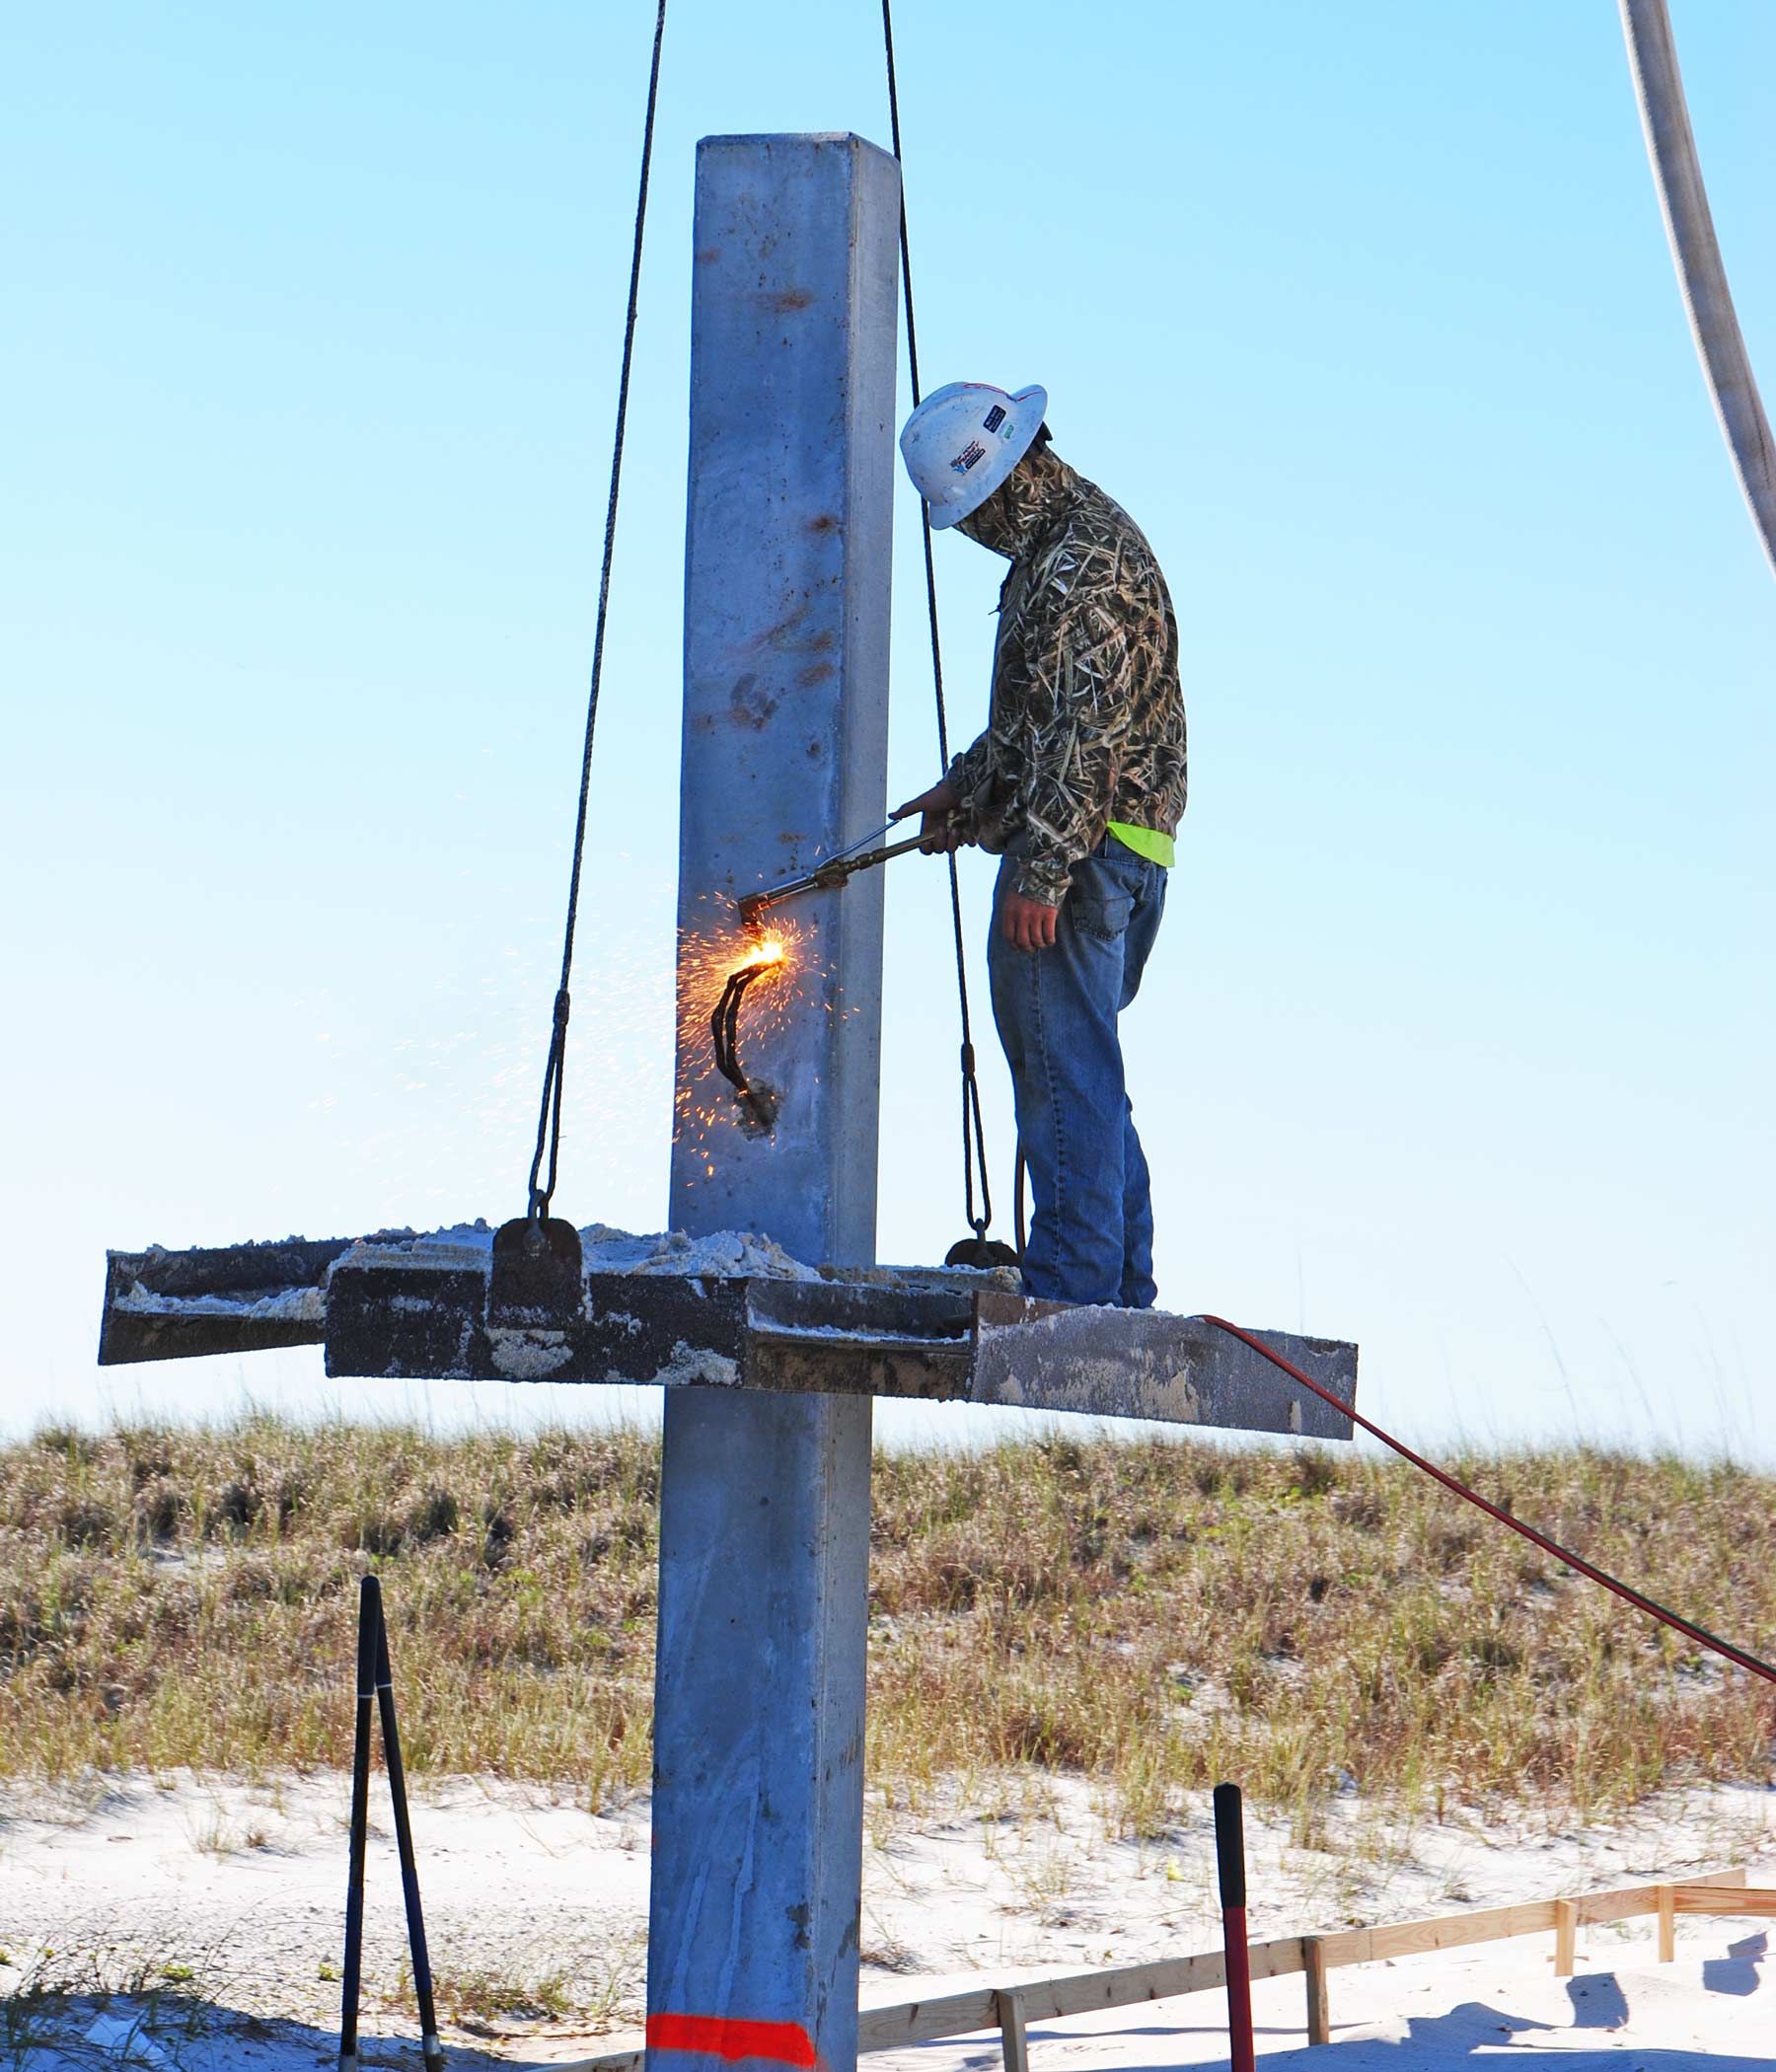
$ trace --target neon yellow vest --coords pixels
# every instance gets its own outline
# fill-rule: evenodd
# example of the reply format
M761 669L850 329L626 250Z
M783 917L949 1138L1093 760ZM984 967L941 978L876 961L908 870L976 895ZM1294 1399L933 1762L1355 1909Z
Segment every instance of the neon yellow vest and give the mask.
M1112 821L1107 823L1107 831L1138 854L1165 868L1173 867L1175 859L1175 843L1173 837L1156 830Z

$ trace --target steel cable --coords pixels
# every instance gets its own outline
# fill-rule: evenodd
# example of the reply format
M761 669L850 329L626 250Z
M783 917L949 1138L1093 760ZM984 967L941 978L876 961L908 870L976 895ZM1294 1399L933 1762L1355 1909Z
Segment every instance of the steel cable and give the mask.
M1205 1314L1201 1320L1232 1336L1439 1483L1635 1608L1752 1674L1776 1685L1776 1667L1637 1591L1520 1519L1406 1445L1246 1330L1219 1316Z
M530 1170L528 1216L539 1221L547 1218L557 1180L566 1035L570 1011L569 988L586 833L592 757L599 702L634 340L667 0L658 0L652 46L636 202L593 650L559 984L554 1003L552 1032L542 1092L535 1149ZM546 1155L549 1163L546 1183L540 1184Z
M953 851L947 855L948 876L961 1029L962 1128L966 1218L977 1238L984 1238L993 1219L984 1123L979 1092L966 971L965 940L958 866ZM947 772L950 758L929 511L921 499L921 523L940 763ZM912 400L916 409L922 399L904 184L900 203L900 252ZM881 0L892 148L898 166L904 164L890 0ZM975 1175L979 1169L980 1213L977 1217Z

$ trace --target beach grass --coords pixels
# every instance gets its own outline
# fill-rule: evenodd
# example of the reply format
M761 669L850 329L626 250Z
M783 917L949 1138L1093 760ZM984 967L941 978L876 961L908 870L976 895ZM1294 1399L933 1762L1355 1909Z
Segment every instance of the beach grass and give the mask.
M1311 1842L1332 1799L1359 1790L1414 1811L1527 1801L1584 1819L1689 1781L1769 1781L1776 1692L1647 1620L1394 1460L1339 1449L1087 1438L1039 1438L974 1452L878 1455L871 1560L869 1783L876 1804L909 1808L1029 1768L1086 1776L1114 1833L1163 1835L1188 1791L1229 1776ZM357 1579L373 1567L385 1584L407 1760L413 1774L490 1773L567 1788L597 1809L648 1783L659 1461L656 1440L636 1432L460 1437L251 1416L221 1429L123 1426L98 1435L54 1430L0 1449L0 1774L56 1781L109 1770L272 1773L348 1761ZM1753 1651L1776 1652L1776 1480L1737 1466L1566 1448L1466 1456L1459 1472L1577 1550Z

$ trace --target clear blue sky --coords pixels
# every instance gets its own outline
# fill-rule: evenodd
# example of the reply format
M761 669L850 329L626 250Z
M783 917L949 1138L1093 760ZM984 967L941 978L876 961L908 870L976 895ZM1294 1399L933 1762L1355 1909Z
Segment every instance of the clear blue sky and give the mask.
M1361 1339L1369 1406L1420 1437L1595 1434L1769 1455L1772 665L1776 606L1694 366L1647 172L1613 5L1305 0L977 10L899 0L909 199L926 378L1045 383L1059 449L1132 508L1160 550L1180 612L1192 722L1193 793L1165 936L1127 1043L1157 1182L1163 1300ZM650 5L14 9L5 22L0 662L5 684L4 1425L123 1406L335 1401L310 1355L99 1373L92 1365L104 1248L504 1216L519 1209L567 863ZM673 0L580 957L609 981L578 1006L562 1208L651 1228L664 1216L693 142L712 130L887 129L874 0ZM891 884L882 1253L931 1257L960 1232L941 871L912 862ZM1675 9L1693 114L1748 342L1776 385L1776 10L1757 0ZM934 764L913 499L903 488L896 576L894 785L917 789ZM938 559L957 729L981 721L997 563L953 537ZM501 1415L512 1395L440 1386L435 1415ZM992 1058L992 1125L1008 1193L1006 1101ZM975 857L966 878L977 947L992 871Z

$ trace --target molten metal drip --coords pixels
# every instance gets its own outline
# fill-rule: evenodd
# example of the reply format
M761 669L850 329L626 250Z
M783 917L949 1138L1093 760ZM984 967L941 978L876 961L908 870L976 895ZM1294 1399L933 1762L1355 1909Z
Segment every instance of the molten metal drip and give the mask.
M782 969L786 949L779 937L772 936L760 941L748 959L729 974L710 1018L715 1067L735 1089L735 1099L743 1111L742 1122L759 1131L769 1131L776 1121L778 1103L775 1089L748 1078L741 1062L738 1049L740 1008L748 991L757 982Z
M711 902L710 925L691 928L681 936L679 993L680 1052L691 1072L678 1093L679 1133L694 1139L706 1177L714 1177L722 1133L736 1125L749 1135L766 1134L774 1124L779 1104L777 1091L746 1070L741 1057L743 1019L748 1043L755 1044L780 1027L800 993L802 931L792 920L736 935L729 910L716 912ZM703 1076L690 1062L701 1055L708 1058L726 1086L712 1093L713 1075Z

